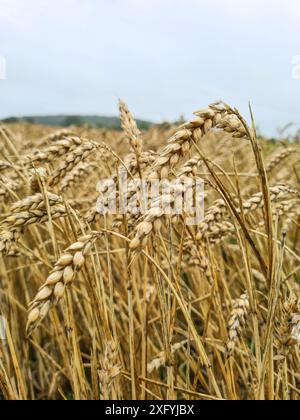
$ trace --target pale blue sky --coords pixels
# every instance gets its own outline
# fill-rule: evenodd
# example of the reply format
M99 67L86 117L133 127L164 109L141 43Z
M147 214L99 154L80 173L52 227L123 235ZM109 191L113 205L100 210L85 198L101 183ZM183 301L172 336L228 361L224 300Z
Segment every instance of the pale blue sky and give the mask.
M248 101L252 102L257 122L264 132L274 134L277 127L293 121L300 127L300 80L292 79L292 58L300 54L300 0L44 0L0 0L0 55L7 59L7 80L0 82L0 118L15 115L71 113L116 115L118 97L124 99L137 117L158 121L174 119L183 114L188 118L191 112L221 98L246 113Z

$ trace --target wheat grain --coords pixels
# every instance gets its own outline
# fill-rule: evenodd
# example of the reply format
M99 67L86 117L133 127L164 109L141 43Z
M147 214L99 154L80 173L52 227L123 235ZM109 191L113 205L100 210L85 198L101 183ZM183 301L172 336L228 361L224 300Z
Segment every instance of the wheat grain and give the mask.
M228 217L228 211L224 200L220 199L215 202L213 206L212 206L207 210L206 215L203 220L198 226L197 241L203 241L210 233L213 235L215 229L220 229L222 221ZM299 196L299 192L285 185L278 185L270 188L270 200L273 204L286 197L286 196L293 195ZM249 214L263 208L264 204L263 193L257 193L248 200L242 203L245 216ZM240 209L236 208L236 212L240 213ZM218 227L214 227L218 224ZM225 231L227 230L225 226Z
M65 252L57 262L53 270L48 277L44 285L40 289L34 300L29 306L29 310L27 328L27 334L30 335L38 325L48 314L52 306L57 304L63 296L66 288L73 282L75 276L82 268L94 242L99 238L100 234L96 232L81 238L75 243L68 247Z
M45 142L51 141L49 142L54 142L58 141L63 140L67 137L74 136L74 132L72 130L68 129L62 129L55 131L56 132L50 134L45 137Z
M32 196L29 196L13 204L10 209L10 213L14 213L13 214L22 212L26 211L28 212L36 210L44 209L45 207L45 198L43 194L39 193ZM63 202L62 198L52 193L48 192L47 193L47 198L49 202L50 206L55 205L62 204Z
M197 156L183 165L176 178L180 181L174 188L173 193L166 192L162 192L160 196L152 200L150 209L143 215L142 220L135 228L135 236L130 245L130 250L135 250L139 248L144 248L147 244L150 236L152 232L159 232L162 225L162 219L164 215L172 215L174 212L174 206L176 203L176 198L178 195L183 196L186 190L191 187L195 189L195 183L191 186L190 182L190 178L194 178L194 174L197 170L197 167L200 159ZM129 224L133 226L135 225L135 221L139 216L139 212L129 220ZM178 218L173 214L175 222Z
M61 191L64 191L75 186L84 176L88 176L89 174L93 172L97 169L97 165L94 163L88 163L82 162L69 173L67 174L65 178L63 178L60 184L60 187Z
M162 367L166 365L166 356L165 352L161 352L158 356L148 363L147 370L150 375L154 370L158 370ZM183 341L172 345L171 351L173 355L177 352L184 348L184 347L187 343L186 339Z
M228 133L230 133L233 137L238 138L244 138L248 135L246 130L242 123L240 122L236 116L235 116L229 115L231 116L227 116L220 120L220 121L217 126L217 128L221 129Z
M236 346L236 343L243 326L245 325L247 316L249 311L249 299L248 294L243 294L240 298L234 301L233 306L233 310L231 314L230 319L228 323L228 339L226 345L227 356L230 356L233 352Z
M120 118L122 127L131 146L132 150L136 155L138 157L141 155L143 147L143 143L141 138L141 134L134 119L127 106L124 102L120 100L119 103Z
M211 270L210 263L205 252L204 248L195 243L191 237L184 242L184 248L185 254L189 256L189 261L188 261L191 266L195 266L197 267L205 274L209 277L211 276Z
M293 189L286 185L277 185L279 186L271 187L270 190L270 202L275 203L279 200L289 195L295 195L299 196L299 192L297 190ZM264 206L263 194L262 193L258 193L252 197L247 201L243 204L243 206L245 214L252 212Z
M277 153L266 166L266 170L267 172L271 172L273 170L282 162L292 154L296 153L296 149L292 148L287 148Z
M18 180L10 177L4 176L3 175L0 179L1 179L0 188L0 197L5 198L7 198L14 195L12 194L20 190L22 186L22 183Z
M202 161L202 159L198 156L196 155L191 159L186 162L183 166L179 172L178 170L177 177L179 178L183 176L194 178L197 175L198 169L199 166Z
M47 180L48 174L47 170L44 168L34 168L29 171L29 175L30 189L32 194L41 192L42 188L41 187L43 183L46 184Z
M139 174L138 168L139 169L145 170L148 168L152 165L157 157L156 153L152 151L148 151L150 152L142 152L139 156L137 161L137 159L136 155L132 154L129 155L125 157L124 162L127 169L133 176ZM115 178L117 178L117 175L115 175Z
M207 210L206 215L204 219L200 224L198 227L197 239L198 241L202 241L205 237L208 232L212 231L215 224L217 223L221 223L227 213L227 209L224 200L220 199L215 202L213 206L212 206Z
M110 391L114 381L120 375L121 369L117 363L118 353L118 349L116 345L112 340L106 343L105 349L104 356L100 363L101 368L98 373L99 375L101 394L103 400L109 400L110 395Z
M290 351L291 347L295 346L300 343L300 300L293 294L285 303L284 301L282 320L278 328L277 340L279 348L279 354L287 355Z
M52 187L56 186L62 179L80 163L87 159L91 154L98 150L105 151L109 151L109 147L102 143L102 144L91 141L85 141L71 153L68 153L63 162L58 169L55 170L48 184Z
M235 228L233 224L229 222L225 221L224 221L220 223L215 223L211 228L207 236L207 240L212 244L217 244L221 242L224 238L231 234L235 232Z
M209 107L209 109L196 112L195 113L196 118L185 124L170 138L168 146L164 149L156 160L153 165L152 171L148 178L149 180L156 179L163 179L168 177L170 169L179 163L183 156L185 156L190 150L193 144L193 142L198 143L202 138L206 134L214 127L217 127L221 120L224 114L224 110L215 110Z
M13 245L18 242L22 231L27 226L38 223L43 223L49 221L49 216L43 194L39 194L27 198L14 204L11 210L10 215L3 220L1 224L0 239L0 254L2 253L6 254L10 252ZM62 204L62 199L59 197L49 193L48 196L51 217L53 220L67 216L66 206Z
M32 155L26 156L24 160L21 163L21 165L30 166L43 163L43 164L48 163L52 163L56 159L65 155L66 153L71 152L79 147L84 141L78 137L69 137L59 141L47 148L43 151L38 151Z

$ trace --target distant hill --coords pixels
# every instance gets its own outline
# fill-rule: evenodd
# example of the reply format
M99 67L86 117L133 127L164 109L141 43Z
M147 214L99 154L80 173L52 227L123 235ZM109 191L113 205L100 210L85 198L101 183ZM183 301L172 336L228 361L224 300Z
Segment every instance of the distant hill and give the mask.
M121 129L119 118L115 117L108 117L92 115L87 116L77 115L56 115L52 116L26 116L17 118L15 117L7 118L2 120L3 123L11 123L26 122L34 124L53 126L58 126L67 127L73 125L78 126L87 125L96 128ZM140 129L147 129L153 124L149 121L137 120L137 123Z

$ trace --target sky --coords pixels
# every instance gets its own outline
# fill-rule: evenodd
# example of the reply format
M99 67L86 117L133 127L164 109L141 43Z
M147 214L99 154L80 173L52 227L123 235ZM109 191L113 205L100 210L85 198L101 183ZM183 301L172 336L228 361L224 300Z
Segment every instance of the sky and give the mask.
M275 135L278 128L290 122L295 122L295 130L300 127L300 0L177 0L0 0L0 80L5 66L6 79L0 81L0 118L11 116L57 114L84 114L117 115L117 99L122 98L129 106L136 117L157 122L176 119L182 115L187 119L195 111L217 100L221 99L238 108L247 118L249 101L252 106L256 121L262 132L268 135Z

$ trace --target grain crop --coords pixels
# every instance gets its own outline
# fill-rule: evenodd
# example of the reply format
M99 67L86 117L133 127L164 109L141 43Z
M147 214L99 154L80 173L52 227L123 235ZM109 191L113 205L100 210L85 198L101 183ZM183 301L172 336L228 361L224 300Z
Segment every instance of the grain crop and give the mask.
M256 132L253 116L241 116L238 110L221 101L195 113L187 122L158 124L146 130L139 128L128 106L121 100L119 106L121 131L85 127L53 128L13 122L0 128L0 400L162 400L300 400L300 192L299 141L281 138L277 141L263 137ZM190 198L193 210L199 206L196 181L202 181L204 206L202 218L191 224L191 208L185 206L178 212L176 194ZM144 204L142 192L149 194L155 181L160 186L150 201ZM127 191L122 190L123 176L129 183ZM174 191L165 190L168 181L175 185Z

